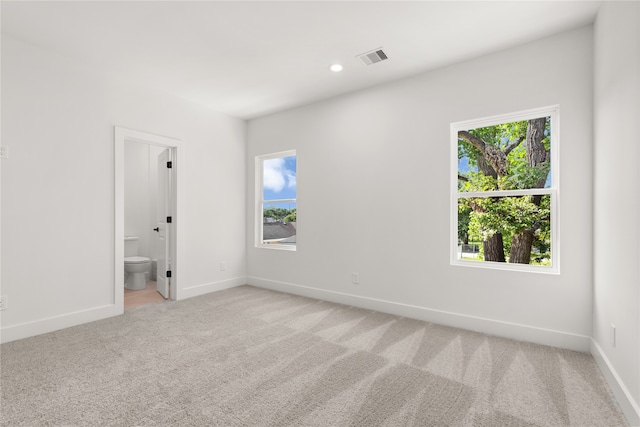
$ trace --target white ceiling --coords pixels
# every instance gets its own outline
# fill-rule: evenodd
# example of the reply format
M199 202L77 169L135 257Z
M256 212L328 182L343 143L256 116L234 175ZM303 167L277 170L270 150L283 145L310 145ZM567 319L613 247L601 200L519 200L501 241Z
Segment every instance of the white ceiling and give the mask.
M233 116L248 119L409 76L537 39L593 22L600 2L594 1L555 1L334 1L225 1L104 1L41 2L1 1L2 33L77 59L117 78L162 90ZM383 47L390 60L369 66L362 64L355 55ZM327 69L334 62L342 63L345 69L337 75Z

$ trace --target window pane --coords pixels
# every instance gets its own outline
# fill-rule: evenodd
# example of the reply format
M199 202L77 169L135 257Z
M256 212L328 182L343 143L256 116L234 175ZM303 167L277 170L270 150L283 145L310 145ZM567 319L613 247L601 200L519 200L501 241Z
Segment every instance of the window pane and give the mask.
M551 188L551 116L507 123L467 130L459 130L458 135L458 192L466 192Z
M267 244L276 244L296 246L297 222L297 210L295 202L291 202L277 203L265 203L263 206L263 230L262 243Z
M458 259L482 262L487 261L551 266L551 222L550 195L489 197L483 198L459 198L458 203Z
M296 199L296 156L290 156L264 160L263 163L263 200L286 199Z

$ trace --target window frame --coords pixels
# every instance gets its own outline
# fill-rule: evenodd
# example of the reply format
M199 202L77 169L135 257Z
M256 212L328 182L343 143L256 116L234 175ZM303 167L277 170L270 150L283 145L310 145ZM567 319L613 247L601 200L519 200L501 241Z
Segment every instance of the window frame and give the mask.
M451 123L450 128L450 171L450 210L450 265L457 266L501 270L554 274L560 274L560 232L559 227L560 209L559 138L559 115L560 108L558 104L534 109ZM525 120L535 119L541 117L551 117L550 132L551 144L550 149L551 163L550 167L551 179L551 186L547 188L538 188L518 190L502 190L482 192L458 192L458 132L462 130L468 130ZM551 260L551 266L545 266L525 264L512 264L507 262L477 261L458 259L458 203L459 199L475 197L514 197L528 195L546 195L550 195Z
M268 203L296 203L296 211L297 209L297 164L298 158L296 149L279 152L255 156L255 188L256 192L255 197L256 201L255 206L256 210L255 243L255 247L268 249L290 251L297 251L297 232L296 235L296 245L265 244L263 240L264 232L264 206L265 202L264 195L264 161L279 158L296 156L296 199L269 199L265 201Z

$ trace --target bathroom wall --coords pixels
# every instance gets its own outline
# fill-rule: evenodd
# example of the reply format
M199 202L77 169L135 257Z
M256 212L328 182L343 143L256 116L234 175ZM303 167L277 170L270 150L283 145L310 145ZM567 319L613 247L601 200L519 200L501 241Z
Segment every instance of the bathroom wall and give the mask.
M124 231L126 236L139 236L139 246L138 255L152 258L157 258L159 242L153 228L157 226L157 199L158 195L157 172L157 156L165 149L162 147L134 142L125 142L125 149L125 227Z

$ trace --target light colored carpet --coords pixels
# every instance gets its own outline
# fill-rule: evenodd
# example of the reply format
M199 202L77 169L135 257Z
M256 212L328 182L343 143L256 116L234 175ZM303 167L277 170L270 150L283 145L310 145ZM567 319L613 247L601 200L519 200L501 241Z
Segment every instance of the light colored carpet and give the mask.
M2 425L171 426L621 426L627 425L591 355L509 340L376 312L250 287L244 286L178 302L167 302L132 309L118 317L1 345Z

